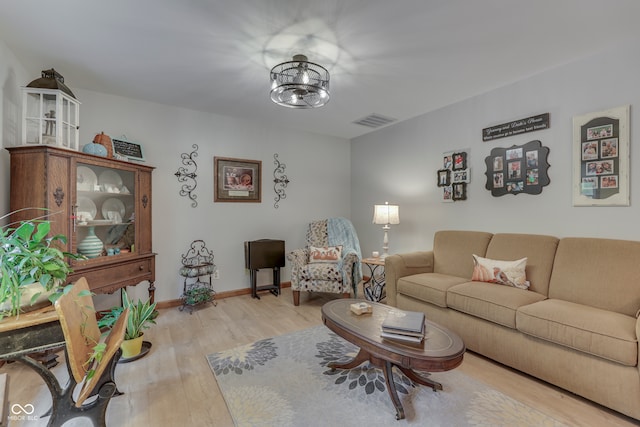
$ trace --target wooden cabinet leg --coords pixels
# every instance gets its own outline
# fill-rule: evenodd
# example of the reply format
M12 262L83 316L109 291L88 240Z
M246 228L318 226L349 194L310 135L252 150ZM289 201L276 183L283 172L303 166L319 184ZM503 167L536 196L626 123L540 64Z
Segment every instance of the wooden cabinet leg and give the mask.
M155 295L155 290L154 281L150 281L148 290L150 303L154 303Z

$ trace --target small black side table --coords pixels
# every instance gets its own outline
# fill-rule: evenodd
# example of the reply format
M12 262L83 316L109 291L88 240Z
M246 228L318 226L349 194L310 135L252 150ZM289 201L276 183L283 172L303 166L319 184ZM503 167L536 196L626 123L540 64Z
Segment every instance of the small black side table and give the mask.
M245 266L250 272L250 282L253 298L261 299L256 292L268 290L277 297L280 293L280 268L285 266L285 243L283 240L261 239L262 240L248 241L244 242L245 256ZM256 282L258 269L273 268L273 283L269 285L257 286Z

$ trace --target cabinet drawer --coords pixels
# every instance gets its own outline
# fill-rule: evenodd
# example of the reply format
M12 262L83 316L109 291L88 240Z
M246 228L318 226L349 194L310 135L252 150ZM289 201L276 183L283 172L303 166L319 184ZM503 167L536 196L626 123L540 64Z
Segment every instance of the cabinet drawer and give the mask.
M151 282L155 281L154 260L153 256L151 256L99 266L94 266L89 269L78 268L70 279L74 281L83 276L86 278L92 291L98 293L110 293L122 287L136 285L142 281L147 280Z

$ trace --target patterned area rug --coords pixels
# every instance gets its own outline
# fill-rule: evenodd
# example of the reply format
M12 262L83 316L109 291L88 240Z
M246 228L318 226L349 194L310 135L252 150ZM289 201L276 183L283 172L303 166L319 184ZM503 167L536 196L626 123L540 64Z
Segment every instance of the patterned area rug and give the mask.
M406 425L427 426L537 426L562 426L562 424L544 414L525 405L456 370L431 374L431 378L443 384L444 390L435 392L430 388L414 384L398 370L394 368L394 379L406 416L405 420L396 421L394 408L387 391L382 371L365 363L354 369L332 371L325 366L332 361L344 362L356 355L358 349L323 326L319 326L297 332L259 341L226 351L212 354L207 357L236 426L305 426L401 426Z

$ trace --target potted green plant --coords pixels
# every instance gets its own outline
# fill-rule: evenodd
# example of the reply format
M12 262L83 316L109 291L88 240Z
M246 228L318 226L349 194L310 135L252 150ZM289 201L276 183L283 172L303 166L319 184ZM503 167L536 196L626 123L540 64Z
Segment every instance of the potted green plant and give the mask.
M67 277L72 271L66 258L79 259L84 257L63 251L58 243L66 244L66 237L62 235L47 236L51 229L51 222L43 217L22 221L16 227L13 223L0 228L0 320L5 316L17 316L23 308L48 298L53 302L56 296L55 291L65 285ZM13 213L0 217L1 222Z
M156 307L156 302L152 303L148 300L144 301L138 300L134 302L128 295L124 287L122 290L122 305L114 307L109 312L101 312L102 316L98 321L99 328L112 328L115 323L126 307L129 308L129 314L124 341L121 347L123 351L122 358L129 358L137 355L141 352L143 340L143 330L148 329L152 324L156 324L155 320L158 314Z

